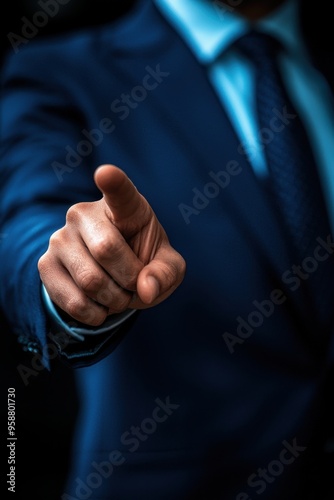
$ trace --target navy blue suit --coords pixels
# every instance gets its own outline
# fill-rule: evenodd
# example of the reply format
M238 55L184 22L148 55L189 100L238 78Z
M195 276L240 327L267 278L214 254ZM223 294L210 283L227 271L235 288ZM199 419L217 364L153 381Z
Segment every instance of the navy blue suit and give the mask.
M31 43L8 61L5 71L3 145L1 184L4 188L1 201L2 227L1 262L6 262L1 271L1 304L15 334L44 346L50 343L48 319L41 300L37 261L47 247L50 234L64 224L66 211L74 203L99 199L100 194L93 182L93 170L102 163L113 163L122 168L153 207L170 240L187 262L187 274L181 286L163 304L137 314L116 346L99 349L96 358L77 345L78 355L61 353L59 357L75 367L81 393L82 412L74 440L73 467L63 498L83 498L133 500L202 499L245 500L249 498L296 499L308 470L309 451L324 410L326 385L333 365L333 354L330 348L334 325L333 318L317 323L304 283L297 285L289 243L271 201L239 147L239 141L208 80L205 71L172 28L151 4L144 4L114 26L97 28L56 41ZM331 252L330 243L323 241L318 252Z

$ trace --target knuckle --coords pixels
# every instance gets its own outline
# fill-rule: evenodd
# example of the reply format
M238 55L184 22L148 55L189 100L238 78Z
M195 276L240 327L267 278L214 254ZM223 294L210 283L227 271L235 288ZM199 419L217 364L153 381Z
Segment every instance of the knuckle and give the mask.
M113 282L108 286L101 288L97 294L96 299L98 303L104 304L108 307L114 312L122 312L126 310L131 300L131 294L126 291L115 282Z
M85 202L80 202L82 203L77 203L69 207L66 213L66 223L68 224L72 224L76 225L82 216L86 211L87 207L89 204Z
M111 292L110 287L100 287L96 294L96 301L101 304L109 304L112 296Z
M173 249L173 253L172 253L171 257L166 264L162 269L164 277L167 283L171 286L176 284L180 284L184 278L186 271L186 262L180 253Z
M137 279L137 275L134 277L130 277L130 276L125 279L124 284L124 288L131 291L135 291L136 289Z
M71 316L77 319L83 318L86 314L87 316L88 305L86 301L79 298L71 298L67 301L66 308L66 312Z
M37 262L37 268L39 273L41 277L45 277L46 276L53 272L55 268L55 262L56 262L53 254L48 251L41 256L40 257Z
M124 266L118 268L118 280L122 285L123 289L134 291L136 288L137 280L139 272L139 269L138 271L129 269L128 267Z
M78 284L83 291L88 294L96 294L101 289L103 280L98 276L96 274L89 270L84 270L79 274L78 279Z
M109 234L102 234L91 244L90 250L96 260L101 261L111 257L115 263L122 258L124 247L122 240Z
M39 273L43 273L45 272L47 267L48 267L47 262L47 258L45 254L38 259L37 266Z
M100 304L104 305L109 308L115 309L115 308L123 310L128 304L128 300L127 296L130 295L124 290L114 281L110 281L106 286L101 287L96 295L95 300Z
M187 266L185 259L179 254L178 255L178 274L181 281L184 277L186 272Z
M71 235L71 230L70 232L66 225L52 233L49 239L47 251L45 253L46 256L50 258L56 258L64 253L64 250L67 249L73 238Z
M74 222L75 223L78 219L78 209L77 205L73 205L67 210L66 215L66 223L68 223L70 224Z
M165 288L169 288L173 285L174 285L177 279L178 273L178 267L175 262L170 262L167 264L166 262L163 266L162 264L160 271L161 271L162 278L165 285Z
M58 248L60 244L61 245L63 237L63 229L59 229L56 231L50 236L49 241L49 249L54 247Z
M91 326L98 326L102 324L105 320L107 316L107 312L106 309L98 308L99 307L94 307L87 310L86 310L85 314L81 317L80 321Z
M82 323L92 326L98 326L102 324L105 320L107 315L107 311L106 309L92 303L89 303L89 299L86 300L78 297L76 298L72 298L67 301L65 311L73 318Z
M110 238L104 235L99 236L101 237L95 239L91 244L90 247L90 251L95 259L99 262L104 260L109 256L111 251L111 247Z
M123 312L127 309L129 305L131 300L131 296L126 294L121 294L119 295L114 297L110 306L110 310L111 308L114 313L119 313Z

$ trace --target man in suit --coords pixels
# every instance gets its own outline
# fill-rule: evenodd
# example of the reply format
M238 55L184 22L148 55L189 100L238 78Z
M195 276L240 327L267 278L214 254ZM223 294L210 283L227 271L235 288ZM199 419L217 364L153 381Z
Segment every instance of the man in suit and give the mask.
M326 426L333 365L333 290L325 282L332 275L333 236L320 228L302 260L298 260L279 207L271 194L269 144L294 127L296 114L283 107L270 118L271 129L259 129L253 109L255 72L251 63L233 43L254 26L278 39L286 49L280 60L289 93L307 127L307 137L315 156L329 222L333 228L333 179L331 175L333 99L324 53L308 46L308 28L298 22L305 18L297 1L251 1L225 2L156 0L142 2L121 22L43 43L31 43L8 60L5 70L3 113L3 150L1 172L3 225L4 229L1 301L15 334L40 355L47 370L61 360L75 369L82 408L73 440L73 461L63 499L204 499L247 500L258 497L285 500L330 495L326 474L330 448L330 428ZM321 272L325 294L313 293Z

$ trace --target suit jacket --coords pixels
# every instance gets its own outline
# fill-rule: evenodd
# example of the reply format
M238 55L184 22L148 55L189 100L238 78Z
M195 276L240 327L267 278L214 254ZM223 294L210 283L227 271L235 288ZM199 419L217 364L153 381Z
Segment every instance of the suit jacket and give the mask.
M93 170L102 163L113 163L123 168L154 209L171 242L187 261L186 279L173 295L159 306L139 313L132 323L101 342L60 346L60 357L76 369L82 409L74 439L73 464L64 498L113 498L122 500L175 499L251 499L261 495L267 499L297 499L304 486L306 476L311 477L314 440L319 441L318 427L323 428L327 389L333 364L333 318L317 323L305 282L298 283L291 269L295 260L272 201L250 167L227 116L207 78L205 67L200 66L186 45L151 3L142 1L130 15L116 23L39 43L32 41L6 62L3 107L3 157L1 170L3 233L1 303L15 333L28 342L37 342L47 365L52 370L53 348L49 333L49 322L41 301L37 259L46 250L51 233L64 224L66 211L73 203L101 198L93 182ZM330 242L325 241L319 251L331 253Z

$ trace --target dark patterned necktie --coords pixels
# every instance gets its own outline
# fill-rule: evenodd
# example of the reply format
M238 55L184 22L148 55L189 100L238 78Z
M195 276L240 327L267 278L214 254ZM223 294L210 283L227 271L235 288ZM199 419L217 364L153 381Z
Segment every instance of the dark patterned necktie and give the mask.
M270 35L252 31L236 41L236 46L254 64L256 76L256 99L258 116L259 132L269 170L269 185L279 210L294 252L297 265L312 263L315 259L314 252L320 238L324 241L332 241L329 220L315 161L307 135L301 120L286 91L277 62L277 56L281 48L280 43ZM317 267L304 282L308 281L307 286L311 285L313 298L319 317L328 317L334 309L334 298L331 292L334 286L334 273L333 256L331 253L326 261L314 263Z

